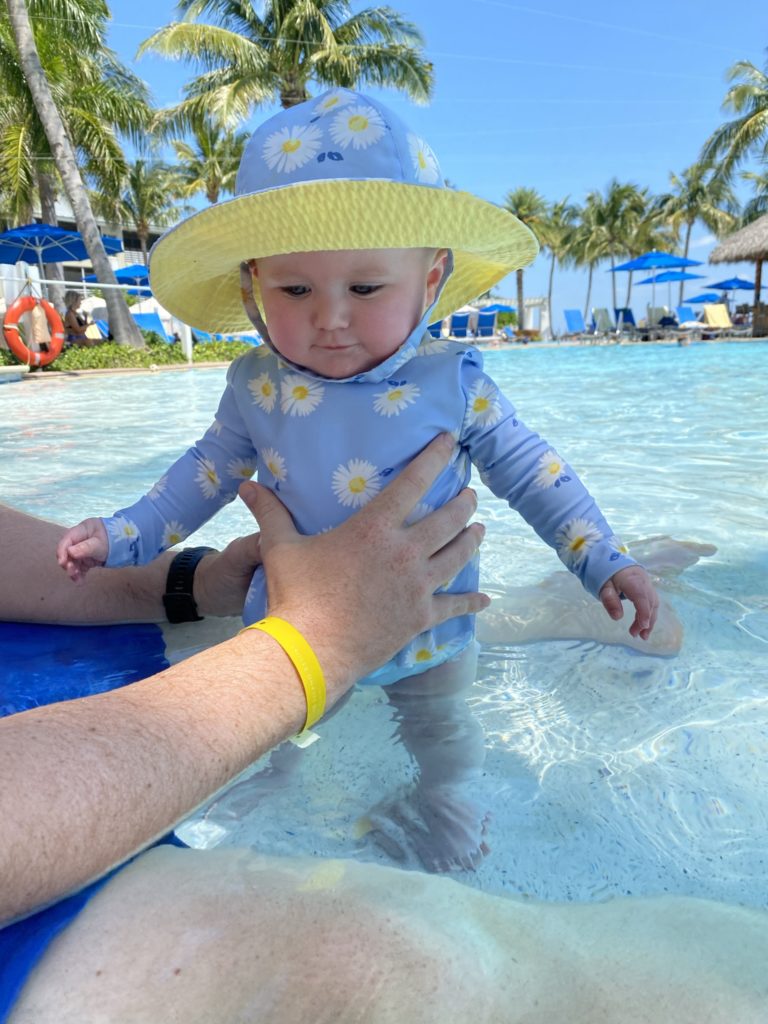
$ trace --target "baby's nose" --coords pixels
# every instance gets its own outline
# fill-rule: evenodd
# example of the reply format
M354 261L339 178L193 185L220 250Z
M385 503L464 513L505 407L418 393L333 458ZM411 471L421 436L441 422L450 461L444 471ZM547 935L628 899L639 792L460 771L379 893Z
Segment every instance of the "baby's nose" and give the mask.
M317 328L328 331L334 330L348 326L348 313L346 301L334 296L316 297L314 312L314 323Z

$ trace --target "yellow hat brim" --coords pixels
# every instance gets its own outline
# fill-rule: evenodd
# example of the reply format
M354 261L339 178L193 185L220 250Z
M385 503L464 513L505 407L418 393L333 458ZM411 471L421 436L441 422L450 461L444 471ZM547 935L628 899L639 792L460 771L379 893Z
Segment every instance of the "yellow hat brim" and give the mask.
M438 321L484 292L509 273L531 263L540 248L532 232L508 211L465 192L380 180L332 179L297 183L234 198L201 211L166 233L153 247L150 262L150 283L155 298L174 316L200 330L228 333L253 329L242 306L239 265L243 260L296 252L400 248L451 248L454 256L454 270L441 295L434 317ZM258 285L254 278L254 295L259 302Z

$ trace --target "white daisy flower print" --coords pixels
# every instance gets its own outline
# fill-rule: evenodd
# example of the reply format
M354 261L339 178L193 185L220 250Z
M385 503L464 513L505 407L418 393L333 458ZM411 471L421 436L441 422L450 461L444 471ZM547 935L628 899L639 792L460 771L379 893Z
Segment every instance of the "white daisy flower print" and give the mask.
M404 383L389 388L385 391L374 395L374 410L379 414L386 417L398 415L404 409L415 402L420 396L420 389L416 384Z
M414 134L408 133L408 144L416 175L418 181L427 184L437 184L440 179L440 171L436 156L426 142Z
M613 535L608 538L608 544L612 549L612 553L609 558L609 561L615 561L622 555L629 556L629 550L626 544L621 541L616 535Z
M431 634L427 633L416 638L408 648L405 654L405 663L407 667L414 667L425 664L431 661L436 657L438 650Z
M131 540L139 536L139 530L135 523L123 516L118 516L107 523L109 532L117 541L126 540Z
M284 377L281 383L281 409L283 413L298 416L306 416L313 412L323 400L325 389L321 383L309 379L298 374L289 374Z
M221 424L215 417L209 429L209 431L217 436L220 436L223 428Z
M353 96L349 93L341 90L328 94L324 99L319 102L315 108L315 113L321 115L338 109L349 104L353 100Z
M167 485L167 475L165 475L154 483L152 487L148 493L148 497L152 500L154 500L160 496L166 489Z
M313 125L296 125L283 128L269 136L263 146L262 155L269 168L280 173L289 173L301 167L317 155L321 147L322 132Z
M196 481L200 488L201 492L206 499L211 499L217 496L221 487L221 481L216 470L214 462L209 459L202 459L199 464L196 476Z
M342 148L364 149L378 141L384 133L385 129L384 123L378 112L372 107L366 104L358 104L341 110L334 118L330 127L330 133L333 141Z
M594 523L582 518L576 518L565 524L556 534L555 539L558 555L565 565L571 568L579 566L593 546L603 539L603 535Z
M364 460L354 459L349 461L346 465L342 464L334 471L332 479L332 488L341 504L348 507L359 508L371 500L380 489L381 481L378 469L372 464Z
M280 455L277 450L269 448L262 451L261 456L267 469L278 482L284 482L287 477L286 463L284 457Z
M162 544L164 548L170 548L184 540L189 535L189 531L177 520L166 523L163 533Z
M415 356L429 356L444 353L448 348L450 343L447 339L441 338L434 338L428 335L420 343L415 352Z
M251 479L255 472L256 467L253 463L242 459L236 459L230 461L227 466L227 471L230 477L239 480L247 480Z
M565 463L554 450L549 450L540 457L535 479L535 483L539 488L546 489L553 487L559 487L561 483L570 481L570 477L565 473Z
M258 405L267 412L271 412L274 408L277 396L277 390L274 382L269 373L263 372L256 377L248 381L248 388L252 395L254 403Z
M495 386L488 380L476 380L470 392L468 402L468 413L469 423L487 426L492 426L500 420L502 415L499 398L499 393Z

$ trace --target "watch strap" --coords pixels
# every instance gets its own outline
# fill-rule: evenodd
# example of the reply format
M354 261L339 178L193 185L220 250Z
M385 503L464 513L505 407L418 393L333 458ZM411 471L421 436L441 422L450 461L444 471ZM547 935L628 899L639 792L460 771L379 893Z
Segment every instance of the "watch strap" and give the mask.
M198 621L203 617L199 615L193 592L194 575L198 564L206 553L216 550L210 547L202 546L184 549L176 554L169 566L163 602L168 621L174 624L192 621Z

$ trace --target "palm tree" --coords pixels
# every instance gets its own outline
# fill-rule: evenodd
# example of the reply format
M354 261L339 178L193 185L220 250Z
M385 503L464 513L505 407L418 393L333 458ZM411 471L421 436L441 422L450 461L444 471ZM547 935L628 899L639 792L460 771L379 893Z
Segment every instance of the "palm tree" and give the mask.
M247 119L254 107L279 100L284 109L309 99L309 84L353 88L359 84L394 87L420 103L430 99L434 71L422 52L423 39L418 29L390 7L372 7L350 16L349 0L267 0L260 6L249 0L179 0L177 9L185 19L163 27L142 43L138 53L154 52L176 59L193 59L203 71L187 85L185 101L165 113L166 123L184 128L209 114L222 122L231 123ZM214 25L194 20L208 14Z
M548 307L551 323L553 322L552 313L552 299L554 272L557 264L563 265L571 260L571 243L578 215L578 209L565 198L551 205L537 226L537 232L540 242L550 255L550 266L548 282Z
M62 181L95 271L104 283L116 283L90 204L86 187L79 169L76 152L63 121L38 51L25 0L7 0L11 28L17 51L10 55L12 64L20 68L46 141L51 170L54 166ZM85 4L74 4L72 36L81 40L90 34L95 44L103 39L108 11L102 0L92 0ZM106 303L113 333L119 339L136 347L143 347L144 341L119 290L107 289ZM94 120L98 118L92 111L83 110L82 123L90 123L92 134ZM65 60L73 57L62 42ZM9 125L6 119L2 128L7 129Z
M161 227L170 226L178 220L180 212L174 204L174 196L180 192L179 178L176 171L160 161L148 162L140 158L130 165L121 187L117 192L109 195L100 194L94 195L94 204L100 215L109 222L131 224L135 229L138 236L144 264L148 263L148 243L152 226Z
M194 125L192 130L194 144L181 140L172 140L178 163L177 170L181 195L188 198L203 192L211 205L218 202L220 193L233 193L238 168L247 137L247 133L238 133L228 130L209 117Z
M677 247L678 233L676 228L665 222L656 200L650 196L646 188L638 189L640 201L626 219L624 241L626 254L632 259L651 250L671 251ZM624 306L630 307L634 272L627 273L627 291Z
M742 227L768 212L768 171L763 172L742 172L741 177L745 180L751 181L754 189L754 194L744 207L741 214L740 223Z
M692 229L697 220L701 221L719 238L734 228L736 221L737 203L732 189L724 176L714 171L709 165L699 162L690 166L679 175L669 174L674 191L657 197L655 205L663 218L668 221L677 234L684 225L683 256L688 257ZM678 302L682 302L684 283L681 281Z
M586 200L590 213L589 227L590 239L586 248L589 253L589 262L594 264L608 258L613 271L618 258L629 254L628 238L645 211L644 197L638 186L630 183L621 183L614 179L608 185L604 195L596 191L589 192ZM612 272L611 280L613 308L617 308L616 293L616 275Z
M741 79L728 90L722 105L724 110L733 112L734 118L717 128L704 145L700 160L712 166L719 160L719 171L724 176L729 176L735 167L750 155L756 155L763 163L768 162L768 61L763 72L748 61L738 61L728 70L727 77L732 82Z
M536 233L538 228L544 221L547 215L547 203L543 196L534 189L526 187L520 187L508 192L504 204L505 208ZM523 269L517 269L516 274L518 318L518 326L520 330L524 329L525 321L523 279Z

